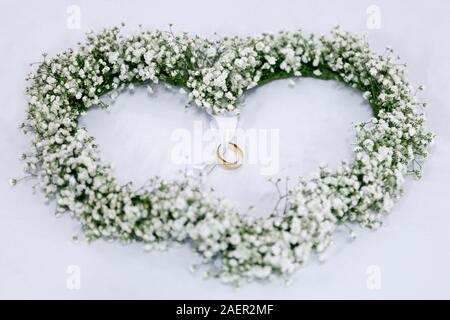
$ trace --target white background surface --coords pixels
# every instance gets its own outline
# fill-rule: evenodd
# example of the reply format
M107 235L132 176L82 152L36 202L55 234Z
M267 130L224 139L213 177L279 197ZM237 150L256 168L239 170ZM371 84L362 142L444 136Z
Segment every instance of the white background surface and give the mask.
M450 159L449 101L450 47L448 38L450 5L448 1L187 1L10 1L0 0L0 82L0 298L229 298L233 299L368 298L450 298L450 207L449 203ZM29 63L39 61L41 52L46 51L53 55L83 39L84 31L116 25L124 20L132 31L140 24L149 29L166 29L169 22L175 23L174 32L186 31L212 37L215 31L222 35L250 35L265 31L302 29L308 32L327 32L335 23L353 32L368 31L371 47L381 52L386 45L391 45L409 66L409 79L413 85L426 84L427 90L423 96L429 104L427 126L439 136L425 167L424 177L420 182L407 181L405 196L396 204L384 227L376 232L358 229L358 239L347 242L344 235L337 235L338 242L329 252L327 262L319 263L316 258L305 268L298 271L288 287L280 279L267 284L246 284L238 290L224 285L215 280L204 280L201 273L191 274L188 266L197 260L191 250L185 246L166 252L143 253L142 245L125 246L98 241L92 244L71 241L72 236L79 233L78 223L67 217L57 219L52 215L54 204L45 204L41 193L33 195L31 189L35 181L28 181L13 188L8 185L8 178L22 176L20 154L27 149L29 141L17 128L24 115L26 104L24 97L25 77L30 70ZM316 169L321 160L335 166L341 159L352 159L352 122L370 118L370 110L358 93L333 83L301 78L293 89L286 81L278 81L258 89L249 96L239 124L242 129L278 129L280 140L280 176L303 176ZM169 160L173 144L170 136L177 128L192 129L195 121L208 122L205 115L193 109L184 110L185 98L180 94L160 88L155 96L149 97L144 90L122 94L109 112L94 109L80 121L98 139L104 159L116 162L118 179L124 182L131 180L138 185L154 173L170 179L179 168ZM259 173L258 165L248 165L233 173L217 169L211 174L210 183L216 186L218 194L239 202L242 208L256 203L257 214L266 214L275 202L274 189ZM66 9L73 3L81 8L81 30L71 30L66 27ZM66 287L67 267L77 265L81 272L81 289L72 291ZM367 8L373 4L380 8L381 28L373 31L367 28ZM369 266L376 266L380 272L381 288L373 291L367 285Z

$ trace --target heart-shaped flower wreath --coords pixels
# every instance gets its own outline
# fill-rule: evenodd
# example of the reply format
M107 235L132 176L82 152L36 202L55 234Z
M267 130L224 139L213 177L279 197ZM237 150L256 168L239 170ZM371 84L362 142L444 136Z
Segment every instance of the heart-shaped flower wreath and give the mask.
M301 32L266 33L248 38L228 37L213 41L196 36L175 35L171 32L143 32L127 37L120 36L118 27L89 35L77 52L69 49L51 59L45 59L29 77L29 105L23 129L34 133L31 151L23 155L28 173L39 176L47 198L57 198L57 213L68 212L80 221L85 235L90 240L102 237L128 242L139 241L151 246L173 243L190 242L195 249L211 266L209 273L226 281L267 278L275 274L287 276L298 266L306 262L311 252L322 252L332 241L333 230L342 223L355 222L368 227L379 226L383 213L391 208L393 201L402 191L403 176L410 172L420 177L421 162L427 155L427 148L435 137L423 128L425 116L419 109L425 105L416 101L414 90L404 78L404 66L396 62L389 48L382 56L371 52L364 37L334 29L329 37L304 37ZM153 177L149 184L137 191L126 185L117 185L111 166L101 161L93 137L89 136L84 128L79 128L77 119L93 105L104 104L98 98L105 93L122 89L129 85L162 82L187 89L192 102L214 114L236 112L240 97L246 90L273 80L301 76L336 80L361 90L373 108L374 116L369 122L356 124L355 160L352 164L342 163L334 172L322 166L318 174L307 180L302 178L287 194L287 206L282 215L276 212L261 218L239 214L228 201L215 198L187 178L174 182L167 182Z

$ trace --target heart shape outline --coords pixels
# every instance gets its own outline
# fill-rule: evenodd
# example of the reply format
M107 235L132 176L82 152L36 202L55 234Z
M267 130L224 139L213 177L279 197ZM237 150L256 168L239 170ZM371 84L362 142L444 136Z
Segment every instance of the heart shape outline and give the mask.
M112 238L126 242L141 241L149 245L164 246L171 242L190 242L203 259L211 263L210 274L232 282L242 279L264 279L276 274L286 276L308 260L310 252L321 252L331 244L333 231L340 225L353 221L372 228L379 225L383 211L389 211L395 197L402 193L403 176L410 165L427 156L427 149L435 137L423 128L424 116L416 111L418 104L404 75L404 67L393 62L391 54L387 56L372 53L363 37L334 29L329 38L304 37L301 32L283 32L243 38L229 37L213 41L184 33L178 37L171 32L144 32L128 37L119 36L120 28L111 28L96 34L88 34L86 43L76 52L70 49L50 60L45 59L29 77L27 118L22 127L34 133L32 149L25 157L27 173L40 176L46 196L57 200L57 212L68 212L79 220L87 239ZM93 138L82 128L77 128L77 118L88 110L91 105L102 104L99 97L112 90L117 90L129 85L161 81L188 89L191 100L198 106L214 114L236 113L239 99L245 91L274 80L295 76L308 76L329 80L336 80L360 89L373 107L374 115L370 122L355 125L358 132L353 165L343 163L335 172L321 167L318 175L309 180L302 179L286 196L288 208L281 217L275 213L261 219L240 215L227 201L211 197L190 179L168 183L156 177L141 191L132 190L131 185L117 186L111 165L102 162ZM418 177L421 171L413 170Z

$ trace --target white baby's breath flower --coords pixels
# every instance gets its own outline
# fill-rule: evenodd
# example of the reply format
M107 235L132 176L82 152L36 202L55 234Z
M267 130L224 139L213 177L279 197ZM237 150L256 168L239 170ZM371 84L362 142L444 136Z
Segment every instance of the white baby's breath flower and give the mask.
M295 32L269 33L246 39L232 37L212 42L201 37L175 36L162 31L142 32L137 36L121 37L118 27L90 36L77 52L70 50L49 60L36 69L29 81L27 116L22 128L34 132L32 146L24 159L26 172L41 179L41 187L48 198L56 198L58 213L69 212L79 220L88 240L100 238L119 239L124 242L142 241L146 251L155 248L165 249L169 244L190 242L203 259L211 264L209 275L215 275L228 283L244 279L266 279L276 274L288 277L298 265L305 264L311 254L323 252L333 241L333 234L339 223L354 223L373 228L380 225L382 213L391 209L395 198L402 193L402 182L411 165L428 154L427 148L434 142L434 136L423 128L425 117L417 108L419 103L405 77L403 68L383 56L372 53L363 37L335 29L329 37L323 36L316 40ZM90 107L102 103L102 95L110 92L113 96L125 88L133 89L135 84L148 83L148 92L153 93L153 86L161 81L167 85L181 87L180 93L189 92L189 99L199 107L215 113L239 113L238 102L246 90L274 79L311 74L313 69L313 76L324 79L338 79L350 87L364 88L363 98L373 103L375 116L365 123L356 124L355 159L353 164L342 163L335 172L323 165L308 179L302 178L285 194L286 206L259 220L239 213L230 202L216 198L202 188L195 179L187 177L172 183L154 177L142 189L134 190L131 185L120 186L113 175L114 163L106 164L102 161L93 138L78 126L77 119ZM415 165L414 174L419 177L423 174ZM9 183L14 186L18 179L10 179ZM290 78L289 85L296 83Z

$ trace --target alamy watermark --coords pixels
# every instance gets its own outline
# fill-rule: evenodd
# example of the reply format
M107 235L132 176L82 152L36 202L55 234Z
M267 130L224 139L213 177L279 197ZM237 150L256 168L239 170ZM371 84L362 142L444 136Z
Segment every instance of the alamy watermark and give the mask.
M381 288L381 268L377 265L371 265L367 267L366 272L367 276L366 283L367 289L372 290L380 290Z
M209 128L205 128L202 121L195 121L192 130L184 128L179 128L173 131L171 137L173 144L171 152L171 161L177 165L192 165L213 163L215 160L216 152L221 140L217 136L217 132ZM260 175L270 176L278 173L280 164L279 161L279 129L258 129L254 128L246 129L238 128L234 133L234 138L231 140L238 145L244 150L244 158L243 163L249 165L258 165ZM225 154L225 156L232 156L232 154Z
M379 6L377 5L371 5L367 8L366 12L367 16L366 25L369 30L377 30L381 28L381 10Z
M66 27L70 30L77 30L81 29L81 8L77 5L71 5L67 7L66 12L67 16L66 21Z
M70 290L80 290L81 288L81 269L79 266L75 265L69 265L66 270L66 276L67 274L66 281L66 288Z

